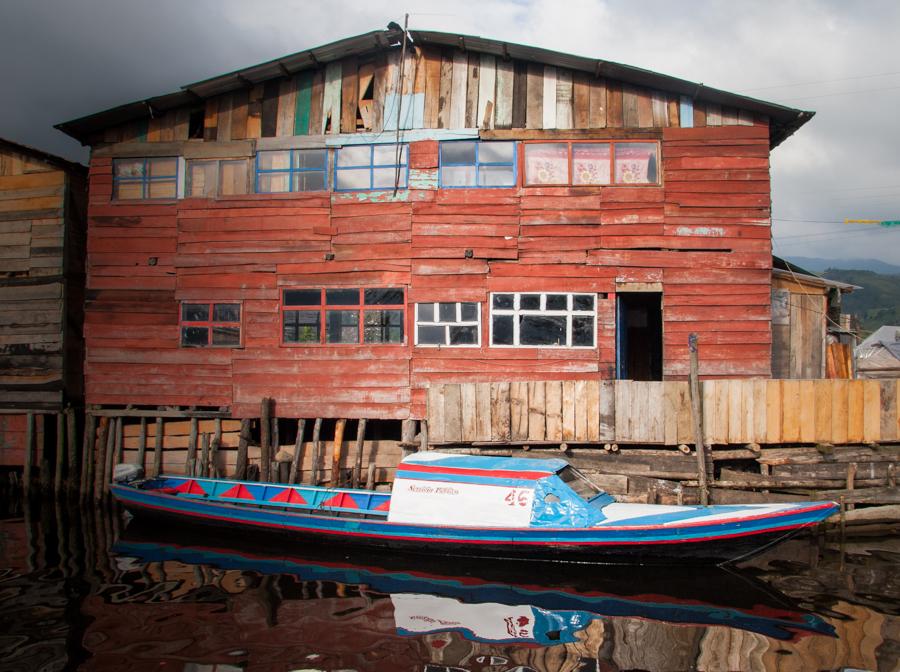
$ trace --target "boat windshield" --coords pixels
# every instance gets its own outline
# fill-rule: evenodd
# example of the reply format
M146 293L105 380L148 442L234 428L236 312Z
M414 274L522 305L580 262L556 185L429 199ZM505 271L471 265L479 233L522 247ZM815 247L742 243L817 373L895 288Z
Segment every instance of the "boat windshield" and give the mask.
M566 466L556 474L579 496L587 502L599 495L604 494L604 491L597 487L585 476L580 472L571 466Z

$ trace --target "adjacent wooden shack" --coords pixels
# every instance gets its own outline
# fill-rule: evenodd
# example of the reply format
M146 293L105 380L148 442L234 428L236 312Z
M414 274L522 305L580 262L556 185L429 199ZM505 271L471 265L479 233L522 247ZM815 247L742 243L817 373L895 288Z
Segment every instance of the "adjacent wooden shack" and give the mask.
M0 466L40 466L44 478L49 475L66 422L60 422L66 406L83 404L83 351L82 326L85 266L86 167L8 140L0 139Z

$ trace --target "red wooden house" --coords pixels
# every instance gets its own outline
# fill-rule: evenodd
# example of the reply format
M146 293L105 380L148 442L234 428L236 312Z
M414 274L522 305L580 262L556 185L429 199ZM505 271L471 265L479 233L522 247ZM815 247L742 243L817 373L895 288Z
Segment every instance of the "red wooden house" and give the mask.
M688 333L699 334L701 375L711 379L771 376L771 246L769 152L813 115L629 66L468 36L412 30L404 47L401 31L375 31L183 87L179 90L58 125L61 130L91 146L85 379L86 401L95 408L211 408L234 418L258 416L261 398L273 398L280 418L423 419L429 386L446 382L549 380L681 380L688 374Z

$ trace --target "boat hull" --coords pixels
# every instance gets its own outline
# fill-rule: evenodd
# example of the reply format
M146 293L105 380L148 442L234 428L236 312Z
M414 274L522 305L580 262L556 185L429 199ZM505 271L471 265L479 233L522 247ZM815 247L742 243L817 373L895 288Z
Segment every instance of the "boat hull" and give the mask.
M815 524L831 511L830 504L819 503L781 515L734 522L725 521L673 528L658 525L581 528L529 528L525 529L473 528L410 525L350 516L321 515L263 507L243 506L183 497L114 484L112 492L133 515L178 524L216 526L236 530L286 536L291 546L301 549L311 543L343 544L382 550L460 556L624 564L722 564L747 558L789 538Z

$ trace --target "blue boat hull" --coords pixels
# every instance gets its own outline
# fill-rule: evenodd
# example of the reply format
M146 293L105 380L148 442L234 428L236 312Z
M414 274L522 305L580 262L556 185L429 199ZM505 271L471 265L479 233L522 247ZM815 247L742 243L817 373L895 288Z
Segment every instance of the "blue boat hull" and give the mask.
M206 525L287 535L299 549L309 543L345 544L408 552L477 557L635 564L721 564L747 558L795 535L831 514L834 508L832 503L816 503L777 515L731 521L725 520L687 526L646 525L642 526L607 526L587 528L480 528L399 524L350 514L326 515L272 507L248 506L185 497L124 485L112 485L113 494L136 516L163 519L169 522Z

